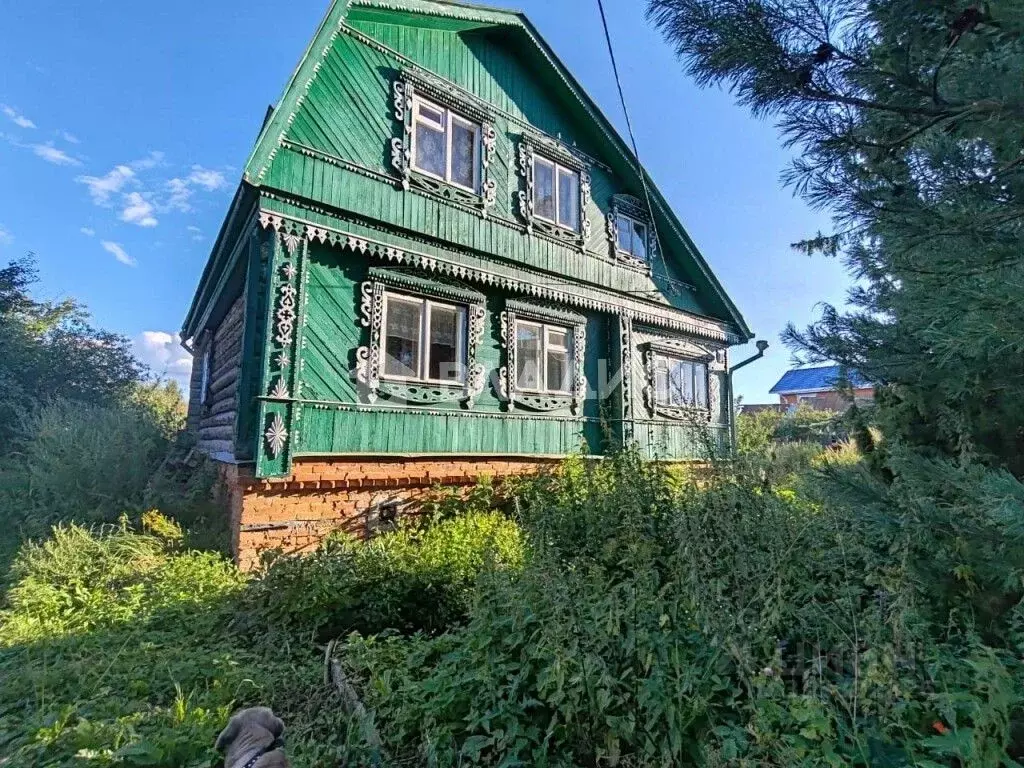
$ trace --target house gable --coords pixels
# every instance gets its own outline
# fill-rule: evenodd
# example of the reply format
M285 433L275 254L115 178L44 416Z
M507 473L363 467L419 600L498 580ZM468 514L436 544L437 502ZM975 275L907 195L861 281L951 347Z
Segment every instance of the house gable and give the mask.
M614 195L626 192L642 198L645 190L625 144L521 15L460 4L416 1L357 2L348 9L334 5L266 126L246 169L246 179L252 184L293 199L310 200L361 223L385 222L392 228L475 252L494 254L548 273L599 286L730 324L735 341L750 338L749 330L653 184L648 184L662 252L649 271L623 268L610 258L606 223ZM495 185L495 200L486 219L470 208L403 190L396 182L389 146L402 132L395 115L394 84L407 72L436 76L466 98L492 107L498 136L489 175ZM557 141L587 161L592 182L591 234L579 252L539 237L524 237L516 200L521 187L517 169L517 144L527 133Z

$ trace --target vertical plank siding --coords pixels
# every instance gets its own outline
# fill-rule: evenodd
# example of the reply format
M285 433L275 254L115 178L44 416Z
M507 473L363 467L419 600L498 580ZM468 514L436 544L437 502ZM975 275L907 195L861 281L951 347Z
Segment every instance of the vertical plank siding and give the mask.
M206 405L190 407L190 423L204 452L256 459L259 476L281 475L296 456L427 454L556 456L579 451L602 453L610 442L634 441L649 455L664 458L702 457L727 434L724 407L705 430L648 416L643 400L642 334L630 335L632 349L620 350L620 318L663 313L666 326L699 331L701 321L676 322L676 309L710 318L732 317L718 292L692 287L710 284L685 234L661 238L663 253L646 269L626 265L614 255L606 224L615 194L644 195L640 180L621 156L601 159L614 146L595 124L537 52L524 53L506 27L487 22L487 9L461 10L481 14L480 24L399 10L350 5L334 38L325 37L302 66L301 97L272 118L274 147L257 146L258 173L245 175L259 207L260 223L238 237L251 238L245 289L203 343L212 345L211 385ZM362 325L361 288L370 266L411 270L390 261L399 250L419 267L440 263L457 275L475 269L472 288L486 295L484 333L475 357L489 376L483 392L472 402L402 404L382 396L372 403L355 379L356 351L369 345L370 330ZM496 184L496 200L485 212L418 188L404 189L392 161L392 142L406 131L395 115L394 83L411 64L449 82L492 108L496 140L487 178ZM566 401L507 404L499 395L496 373L509 362L500 331L508 300L538 295L537 286L554 289L586 323L585 375L589 391L581 409L542 410ZM592 227L586 242L575 246L529 231L519 209L519 193L526 188L516 163L523 137L552 137L587 161L592 188L586 214ZM609 388L605 379L617 379L624 356L632 373L626 387ZM199 364L193 374L193 401L198 401Z

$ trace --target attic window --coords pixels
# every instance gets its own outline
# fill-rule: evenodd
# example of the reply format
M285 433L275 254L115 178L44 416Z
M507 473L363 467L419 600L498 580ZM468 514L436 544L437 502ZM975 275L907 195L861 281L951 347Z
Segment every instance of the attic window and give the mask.
M647 261L648 245L648 229L647 225L629 216L620 213L617 217L617 249L621 253L643 261Z
M539 155L534 156L534 212L537 217L557 224L575 232L579 232L580 214L580 176L577 172Z
M611 256L626 266L648 269L657 256L657 242L649 208L639 199L629 194L617 194L612 197L611 208L607 220Z
M414 100L413 165L416 170L473 192L478 192L480 173L479 153L481 126L462 117L452 110L417 96Z

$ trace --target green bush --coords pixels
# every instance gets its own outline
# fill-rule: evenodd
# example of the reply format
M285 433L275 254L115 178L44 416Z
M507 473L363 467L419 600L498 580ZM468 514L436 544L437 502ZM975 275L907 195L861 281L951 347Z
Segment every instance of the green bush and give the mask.
M150 513L145 518L148 534L120 525L91 532L75 525L58 528L44 543L24 545L13 567L15 580L0 622L0 763L14 767L76 768L83 765L205 768L216 763L212 743L234 709L261 704L272 707L287 721L289 756L295 768L312 768L336 763L347 725L339 703L323 684L323 652L287 634L266 629L255 632L245 626L240 611L248 581L227 561L217 555L184 550L182 530L166 518Z
M978 478L960 474L958 488L949 490L950 527L935 531L906 510L911 502L864 483L859 465L825 463L830 479L809 475L780 486L743 467L677 491L658 468L627 455L599 466L572 466L522 497L530 546L523 571L485 573L466 628L435 638L350 638L346 662L361 684L387 748L395 762L440 765L857 765L1006 765L1007 754L1021 755L1012 738L1022 704L1020 577L1024 551L1009 509L977 503ZM1020 486L985 489L988 505L1018 503ZM838 494L841 485L860 490L856 505L824 504L820 493Z
M60 522L102 523L115 521L123 513L141 513L147 484L168 450L171 441L163 429L144 409L127 407L105 407L65 401L56 401L37 410L24 423L18 451L6 460L12 464L12 482L18 482L26 494L9 494L5 518L25 527L30 534L37 534Z
M775 445L781 443L804 442L824 446L846 439L849 431L841 414L829 411L821 411L801 406L792 412L785 413L780 411L766 410L753 413L741 413L737 418L737 449L740 454L767 453Z
M409 526L363 543L339 535L332 538L310 557L273 560L250 594L254 611L271 624L312 632L321 637L336 637L353 630L369 634L385 630L442 632L464 618L478 574L489 565L514 568L522 562L524 541L517 525L496 512L472 512L425 526Z

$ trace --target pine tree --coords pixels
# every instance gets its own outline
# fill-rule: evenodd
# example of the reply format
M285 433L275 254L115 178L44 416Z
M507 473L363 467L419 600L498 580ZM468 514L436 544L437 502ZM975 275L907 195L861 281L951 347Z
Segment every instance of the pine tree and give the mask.
M794 244L802 252L842 257L854 281L847 308L825 307L821 318L806 329L787 328L784 339L809 361L833 360L880 383L878 417L888 436L952 458L978 458L1024 475L1024 3L1018 0L760 0L649 0L648 14L675 48L686 69L703 85L725 85L756 115L775 119L788 145L799 150L783 178L807 201L834 214L835 231Z

